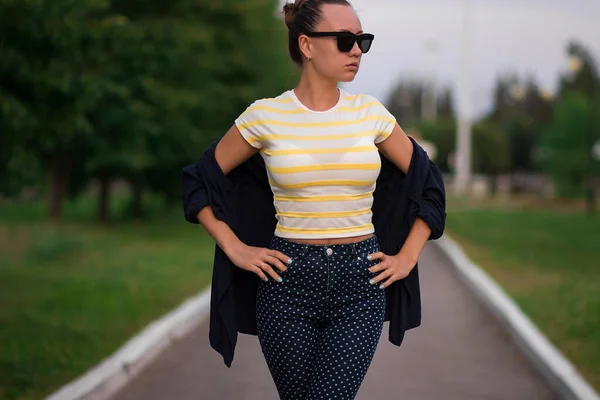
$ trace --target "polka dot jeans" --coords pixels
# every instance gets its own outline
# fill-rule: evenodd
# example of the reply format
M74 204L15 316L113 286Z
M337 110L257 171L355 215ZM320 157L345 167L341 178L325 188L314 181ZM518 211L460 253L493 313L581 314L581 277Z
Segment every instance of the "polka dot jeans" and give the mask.
M257 296L257 325L259 341L269 369L282 400L354 399L371 362L383 328L385 309L385 292L376 285L371 285L368 281L377 274L367 270L377 262L367 260L367 255L378 251L378 239L374 236L361 242L341 245L304 245L277 236L272 239L270 248L278 250L293 259L287 270L279 273L283 280L282 284L274 280L260 281Z

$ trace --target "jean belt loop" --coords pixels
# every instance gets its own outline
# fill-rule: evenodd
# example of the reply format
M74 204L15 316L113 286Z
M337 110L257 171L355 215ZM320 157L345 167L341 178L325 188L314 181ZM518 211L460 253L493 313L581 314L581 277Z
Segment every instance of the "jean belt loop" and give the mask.
M302 249L301 256L303 257L307 254L309 247L309 245L308 244L304 244Z
M359 256L359 255L356 249L356 244L354 243L349 243L351 244L352 252L354 256Z

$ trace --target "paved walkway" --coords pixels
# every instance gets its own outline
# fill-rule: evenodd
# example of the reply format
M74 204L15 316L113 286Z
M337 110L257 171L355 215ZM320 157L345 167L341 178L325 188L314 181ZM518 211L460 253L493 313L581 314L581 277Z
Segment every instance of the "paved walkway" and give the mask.
M401 347L391 345L387 339L388 324L386 323L375 357L358 394L357 400L397 399L406 400L473 399L522 400L557 399L557 395L553 393L517 349L496 321L477 301L446 265L446 257L434 246L429 243L421 259L420 268L423 303L423 326L408 332ZM233 366L229 370L223 363L220 355L208 346L208 326L204 324L161 355L151 365L117 395L113 400L162 400L166 399L181 400L217 399L221 400L274 400L278 399L256 337L240 334Z

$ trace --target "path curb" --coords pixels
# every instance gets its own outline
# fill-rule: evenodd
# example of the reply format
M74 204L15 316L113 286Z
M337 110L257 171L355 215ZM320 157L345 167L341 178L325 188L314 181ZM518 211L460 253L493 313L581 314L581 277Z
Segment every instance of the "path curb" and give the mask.
M120 349L75 380L67 384L45 399L47 400L64 400L87 399L99 400L108 399L141 371L151 361L173 342L184 336L196 327L209 316L210 296L210 287L197 295L188 299L175 309L162 317L152 322L138 334L127 341Z
M493 279L478 266L471 261L456 242L444 234L443 237L433 242L447 255L456 271L476 295L496 316L513 337L517 344L525 355L541 373L552 387L560 394L562 399L575 400L600 400L600 397L578 372L574 366L539 330L517 305Z

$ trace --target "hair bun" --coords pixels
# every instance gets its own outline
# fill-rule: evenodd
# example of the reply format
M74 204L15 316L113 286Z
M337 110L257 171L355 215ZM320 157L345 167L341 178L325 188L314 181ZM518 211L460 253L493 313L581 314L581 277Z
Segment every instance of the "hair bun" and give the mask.
M293 22L294 19L299 10L306 1L307 0L295 0L295 2L293 3L286 3L283 7L283 12L285 16L285 22L288 27L289 28Z

